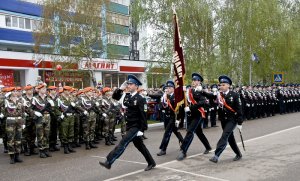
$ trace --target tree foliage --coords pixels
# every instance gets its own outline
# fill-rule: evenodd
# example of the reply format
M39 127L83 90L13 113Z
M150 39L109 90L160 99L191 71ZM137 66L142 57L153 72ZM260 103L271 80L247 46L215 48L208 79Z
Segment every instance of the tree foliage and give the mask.
M300 5L299 0L251 0L247 1L241 0L192 0L188 1L176 0L150 0L146 1L140 0L136 0L133 9L133 18L142 26L151 26L154 30L153 35L145 43L146 46L151 46L151 59L159 61L164 61L171 62L173 50L173 36L172 5L176 5L176 10L178 15L186 63L187 77L194 71L202 73L205 78L211 81L221 74L226 74L232 77L237 84L249 84L249 67L252 63L252 83L270 83L272 80L272 72L284 72L286 81L291 82L300 82L299 44L300 30L300 12L299 14ZM259 63L251 62L251 53L256 53L259 58ZM164 64L165 68L169 69L170 65Z

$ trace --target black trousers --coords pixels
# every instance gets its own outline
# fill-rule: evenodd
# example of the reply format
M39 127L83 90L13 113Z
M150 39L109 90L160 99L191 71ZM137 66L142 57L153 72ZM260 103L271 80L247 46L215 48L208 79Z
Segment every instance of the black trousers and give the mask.
M164 151L166 151L167 148L169 143L172 132L175 134L179 141L179 142L183 142L183 138L181 134L178 130L178 129L175 125L175 120L170 120L165 130L161 144L159 148Z
M183 142L181 146L181 151L182 149L183 153L186 153L194 137L194 133L196 133L198 137L205 147L207 149L211 149L211 147L206 137L203 132L201 125L203 123L203 119L200 117L195 117L197 118L192 118L191 122L188 127L186 135L184 138Z
M113 164L115 160L121 156L130 142L132 141L134 145L142 154L145 158L148 164L148 165L153 164L155 163L149 151L144 144L143 141L140 136L137 136L139 129L135 127L131 128L130 127L128 131L127 129L126 135L124 135L122 139L119 143L107 156L107 161L109 164Z
M235 153L236 155L240 155L241 157L241 153L236 143L236 140L235 140L233 131L237 125L237 123L235 120L231 119L227 120L222 120L221 123L223 131L222 135L217 144L217 147L215 151L215 155L219 157L226 147L228 142L230 146Z
M216 106L212 107L212 109L210 111L210 118L211 126L216 126L216 121L217 107Z

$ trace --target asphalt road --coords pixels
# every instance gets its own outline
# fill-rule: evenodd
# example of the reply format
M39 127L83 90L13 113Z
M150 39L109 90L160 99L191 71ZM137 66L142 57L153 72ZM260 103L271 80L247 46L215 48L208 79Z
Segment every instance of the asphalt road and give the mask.
M8 155L2 153L2 145L0 145L0 180L20 180L24 181L45 180L70 180L74 181L81 180L93 181L104 180L145 180L154 181L161 180L166 181L181 180L179 181L206 180L210 181L217 180L232 180L240 181L244 180L289 181L296 181L300 180L300 140L299 136L300 130L300 113L292 113L284 115L277 115L273 117L254 120L244 122L243 127L243 135L246 147L246 152L242 151L243 159L233 163L234 152L228 147L221 156L219 162L216 164L207 161L214 154L203 155L204 147L197 137L195 136L188 153L188 158L180 162L175 160L179 152L179 145L175 135L172 135L166 155L161 157L156 156L161 139L164 131L162 126L149 129L145 134L149 139L144 141L157 163L157 167L149 172L144 172L143 169L147 166L146 162L142 156L132 144L129 145L122 156L113 165L111 170L107 170L99 165L99 160L104 160L104 158L114 146L105 146L103 142L99 143L99 148L86 151L84 147L77 149L76 153L65 155L62 150L54 153L52 158L42 159L37 156L32 156L28 157L22 156L24 162L10 165ZM220 127L205 129L204 132L214 149L222 131ZM238 142L240 142L239 134L236 131L235 136ZM243 146L239 143L241 151ZM185 135L185 130L180 131ZM119 140L121 135L117 135Z

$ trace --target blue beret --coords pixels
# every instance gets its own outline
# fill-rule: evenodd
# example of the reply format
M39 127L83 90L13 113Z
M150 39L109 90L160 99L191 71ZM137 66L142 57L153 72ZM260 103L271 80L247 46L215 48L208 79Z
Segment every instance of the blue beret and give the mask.
M171 87L175 88L175 86L174 82L169 80L168 82L167 80L165 87Z
M231 80L228 76L224 75L223 75L218 78L218 79L220 83L229 83L227 84L232 85L232 81Z
M137 79L138 78L133 75L131 73L129 76L128 74L128 78L127 82L130 83L137 84L135 85L139 86L143 84Z
M201 75L197 73L193 73L192 76L192 80L197 80L203 82L203 79Z

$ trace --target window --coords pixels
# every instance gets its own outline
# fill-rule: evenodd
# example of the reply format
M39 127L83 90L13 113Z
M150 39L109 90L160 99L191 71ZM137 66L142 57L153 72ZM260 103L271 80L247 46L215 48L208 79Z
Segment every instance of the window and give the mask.
M24 21L25 23L24 19L25 18L19 18L19 28L24 29Z
M31 23L30 19L27 19L26 17L25 22L25 29L31 29Z
M6 25L7 27L11 27L11 16L5 16Z
M12 17L12 27L18 27L18 18L16 17Z
M34 30L38 30L40 26L40 21L36 20L33 20L32 25L32 29Z

